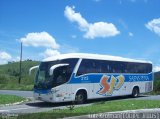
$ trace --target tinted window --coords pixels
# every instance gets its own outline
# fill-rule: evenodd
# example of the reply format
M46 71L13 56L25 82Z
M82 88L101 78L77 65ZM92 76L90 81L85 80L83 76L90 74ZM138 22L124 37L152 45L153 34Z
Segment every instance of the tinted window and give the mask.
M89 73L148 73L152 72L152 64L146 63L140 63L128 62L114 61L98 60L87 59L83 59L78 70L77 74L78 76L81 75Z
M103 72L102 68L101 67L102 65L101 64L103 63L97 60L85 59L83 59L78 70L77 74L78 76L81 75L89 73L99 73Z
M48 62L43 62L41 63L38 71L36 77L34 88L43 89L48 89L62 84L68 81L69 80L75 66L78 60L79 59L63 59L65 60L60 60ZM49 71L51 67L52 66L58 64L63 64L66 63L70 65L59 67L57 67L54 71L52 76L49 75Z
M78 60L79 59L64 59L66 60L62 60L61 63L67 63L70 64L66 67L65 71L66 69L66 80L67 82L70 78L76 64Z

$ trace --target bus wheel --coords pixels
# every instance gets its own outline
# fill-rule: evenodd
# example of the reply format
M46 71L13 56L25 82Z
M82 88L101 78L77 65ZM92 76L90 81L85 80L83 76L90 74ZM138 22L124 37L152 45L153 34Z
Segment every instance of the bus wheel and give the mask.
M85 92L84 91L81 91L77 92L75 99L76 103L78 104L82 104L86 101L87 97Z
M132 97L135 98L139 96L139 88L138 87L134 87L132 93Z

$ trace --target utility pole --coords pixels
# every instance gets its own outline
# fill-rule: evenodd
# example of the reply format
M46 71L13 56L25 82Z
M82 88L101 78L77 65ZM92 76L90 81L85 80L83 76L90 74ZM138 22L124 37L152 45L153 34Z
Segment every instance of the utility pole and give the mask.
M22 43L21 41L21 46L20 59L20 65L19 69L20 67L19 74L19 85L21 81L21 70L22 58Z

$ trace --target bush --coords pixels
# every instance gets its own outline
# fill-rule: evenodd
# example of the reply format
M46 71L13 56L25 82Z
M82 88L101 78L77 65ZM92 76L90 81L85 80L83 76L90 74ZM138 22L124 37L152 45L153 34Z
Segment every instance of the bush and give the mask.
M29 70L32 66L39 65L40 62L36 61L23 61L22 64L22 68L21 81L21 85L18 84L19 76L19 62L15 62L3 65L0 65L0 89L10 89L29 90L33 88L34 79L36 72L37 71L33 71L31 76L29 76Z
M4 82L4 84L8 83L9 79L9 75L1 74L0 75L0 83L3 84Z
M153 91L156 92L160 92L160 80L155 80L154 83L154 87Z

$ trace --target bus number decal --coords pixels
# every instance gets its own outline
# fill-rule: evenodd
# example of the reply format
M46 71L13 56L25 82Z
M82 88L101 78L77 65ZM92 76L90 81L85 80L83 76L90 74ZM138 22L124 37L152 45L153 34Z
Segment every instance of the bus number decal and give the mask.
M88 76L85 76L80 78L82 79L80 80L84 81L88 80Z

